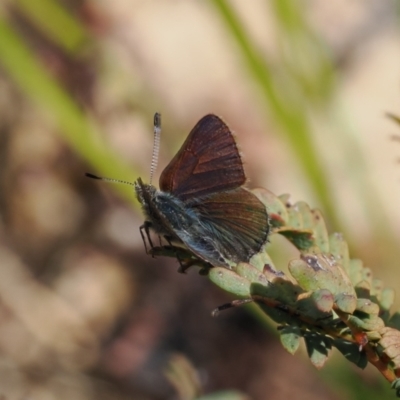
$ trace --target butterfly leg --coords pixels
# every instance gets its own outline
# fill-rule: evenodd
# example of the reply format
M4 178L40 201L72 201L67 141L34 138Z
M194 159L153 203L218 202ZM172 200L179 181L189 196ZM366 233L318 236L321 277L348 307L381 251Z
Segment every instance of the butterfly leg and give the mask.
M139 228L143 243L147 254L151 254L151 251L154 247L153 243L150 236L150 229L151 223L147 221L144 221L146 222L142 225ZM146 237L150 247L150 251L148 248L146 242ZM144 230L145 234L143 232Z
M165 239L168 243L172 250L173 249L175 253L175 257L178 261L180 266L179 265L178 272L181 273L186 273L187 270L192 266L198 264L198 260L188 259L184 259L182 258L179 250L180 248L175 247L168 236L164 236Z
M179 273L186 273L186 271L188 268L188 266L184 265L183 261L180 256L178 252L178 251L175 250L175 255L180 265L179 269L178 270ZM175 248L172 243L168 236L164 236L165 239L168 243L172 249L176 249Z

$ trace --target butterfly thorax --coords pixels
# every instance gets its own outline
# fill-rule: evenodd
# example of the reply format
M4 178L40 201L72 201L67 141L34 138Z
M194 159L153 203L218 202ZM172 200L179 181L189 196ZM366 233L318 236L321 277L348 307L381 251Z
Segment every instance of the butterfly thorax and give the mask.
M190 230L192 225L198 223L197 216L186 207L183 201L169 193L158 190L153 186L148 184L144 184L140 178L135 183L135 189L138 200L141 203L143 211L146 217L146 221L155 232L160 235L165 236L172 240L180 240L176 234L176 230Z

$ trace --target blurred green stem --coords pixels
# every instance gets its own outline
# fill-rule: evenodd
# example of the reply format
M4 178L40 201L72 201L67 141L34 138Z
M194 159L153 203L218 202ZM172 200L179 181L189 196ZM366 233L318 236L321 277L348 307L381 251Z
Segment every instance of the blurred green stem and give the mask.
M34 23L37 28L68 52L74 53L80 50L84 44L89 42L89 36L80 22L66 11L58 1L52 0L13 0L14 4L18 5L19 9Z
M93 123L84 113L74 100L46 70L28 48L0 13L0 62L11 78L17 83L21 90L55 121L57 127L56 131L61 133L66 141L85 160L92 164L94 169L116 178L125 179L132 177L132 169L125 165L104 145ZM118 189L125 197L136 205L134 191L126 185L117 185ZM137 174L133 173L136 179Z
M216 0L211 3L215 5L232 36L240 48L249 71L258 85L261 93L264 99L271 109L271 114L286 135L306 174L325 211L330 217L331 221L336 227L339 226L338 221L336 208L334 206L327 178L324 173L324 169L309 133L311 129L307 116L306 108L300 109L292 106L290 99L286 99L278 93L279 90L274 79L274 73L271 67L263 59L249 38L237 16L227 1L223 0Z

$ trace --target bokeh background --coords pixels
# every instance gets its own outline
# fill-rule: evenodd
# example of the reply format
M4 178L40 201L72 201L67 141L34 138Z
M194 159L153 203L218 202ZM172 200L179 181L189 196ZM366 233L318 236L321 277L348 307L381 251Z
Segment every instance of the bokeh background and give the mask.
M199 118L210 112L222 116L236 134L251 187L263 186L277 194L289 193L293 201L302 200L322 210L331 231L343 232L350 245L352 257L361 258L387 286L399 286L400 234L400 169L396 162L400 154L400 128L386 114L400 115L400 38L399 1L393 0L254 0L245 2L238 0L0 0L0 399L178 399L178 395L164 374L174 353L184 354L194 365L205 394L234 389L254 399L378 399L394 397L375 369L356 370L336 354L322 371L315 371L303 352L291 357L280 347L275 329L242 308L228 311L213 319L209 312L231 298L194 271L178 275L176 260L146 257L138 228L144 220L131 187L88 180L83 176L86 171L132 182L139 176L148 181L152 148L152 116L156 110L163 114L158 176ZM288 255L274 238L270 251L281 263ZM224 399L242 398L238 392L229 392Z

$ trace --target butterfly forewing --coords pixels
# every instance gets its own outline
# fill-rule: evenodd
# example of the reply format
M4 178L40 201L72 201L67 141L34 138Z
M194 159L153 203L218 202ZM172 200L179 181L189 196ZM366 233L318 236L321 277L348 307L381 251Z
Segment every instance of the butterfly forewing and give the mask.
M266 242L269 231L269 225L268 216L264 205L255 195L243 188L239 188L231 191L216 193L206 197L190 205L191 209L197 212L200 220L210 234L216 241L215 245L223 256L231 261L237 262L242 261L248 261L252 255L258 253Z
M160 189L173 194L182 200L201 197L213 193L234 189L243 185L246 179L239 153L234 137L226 124L217 116L210 114L202 118L192 130L181 148L162 173L160 179Z

